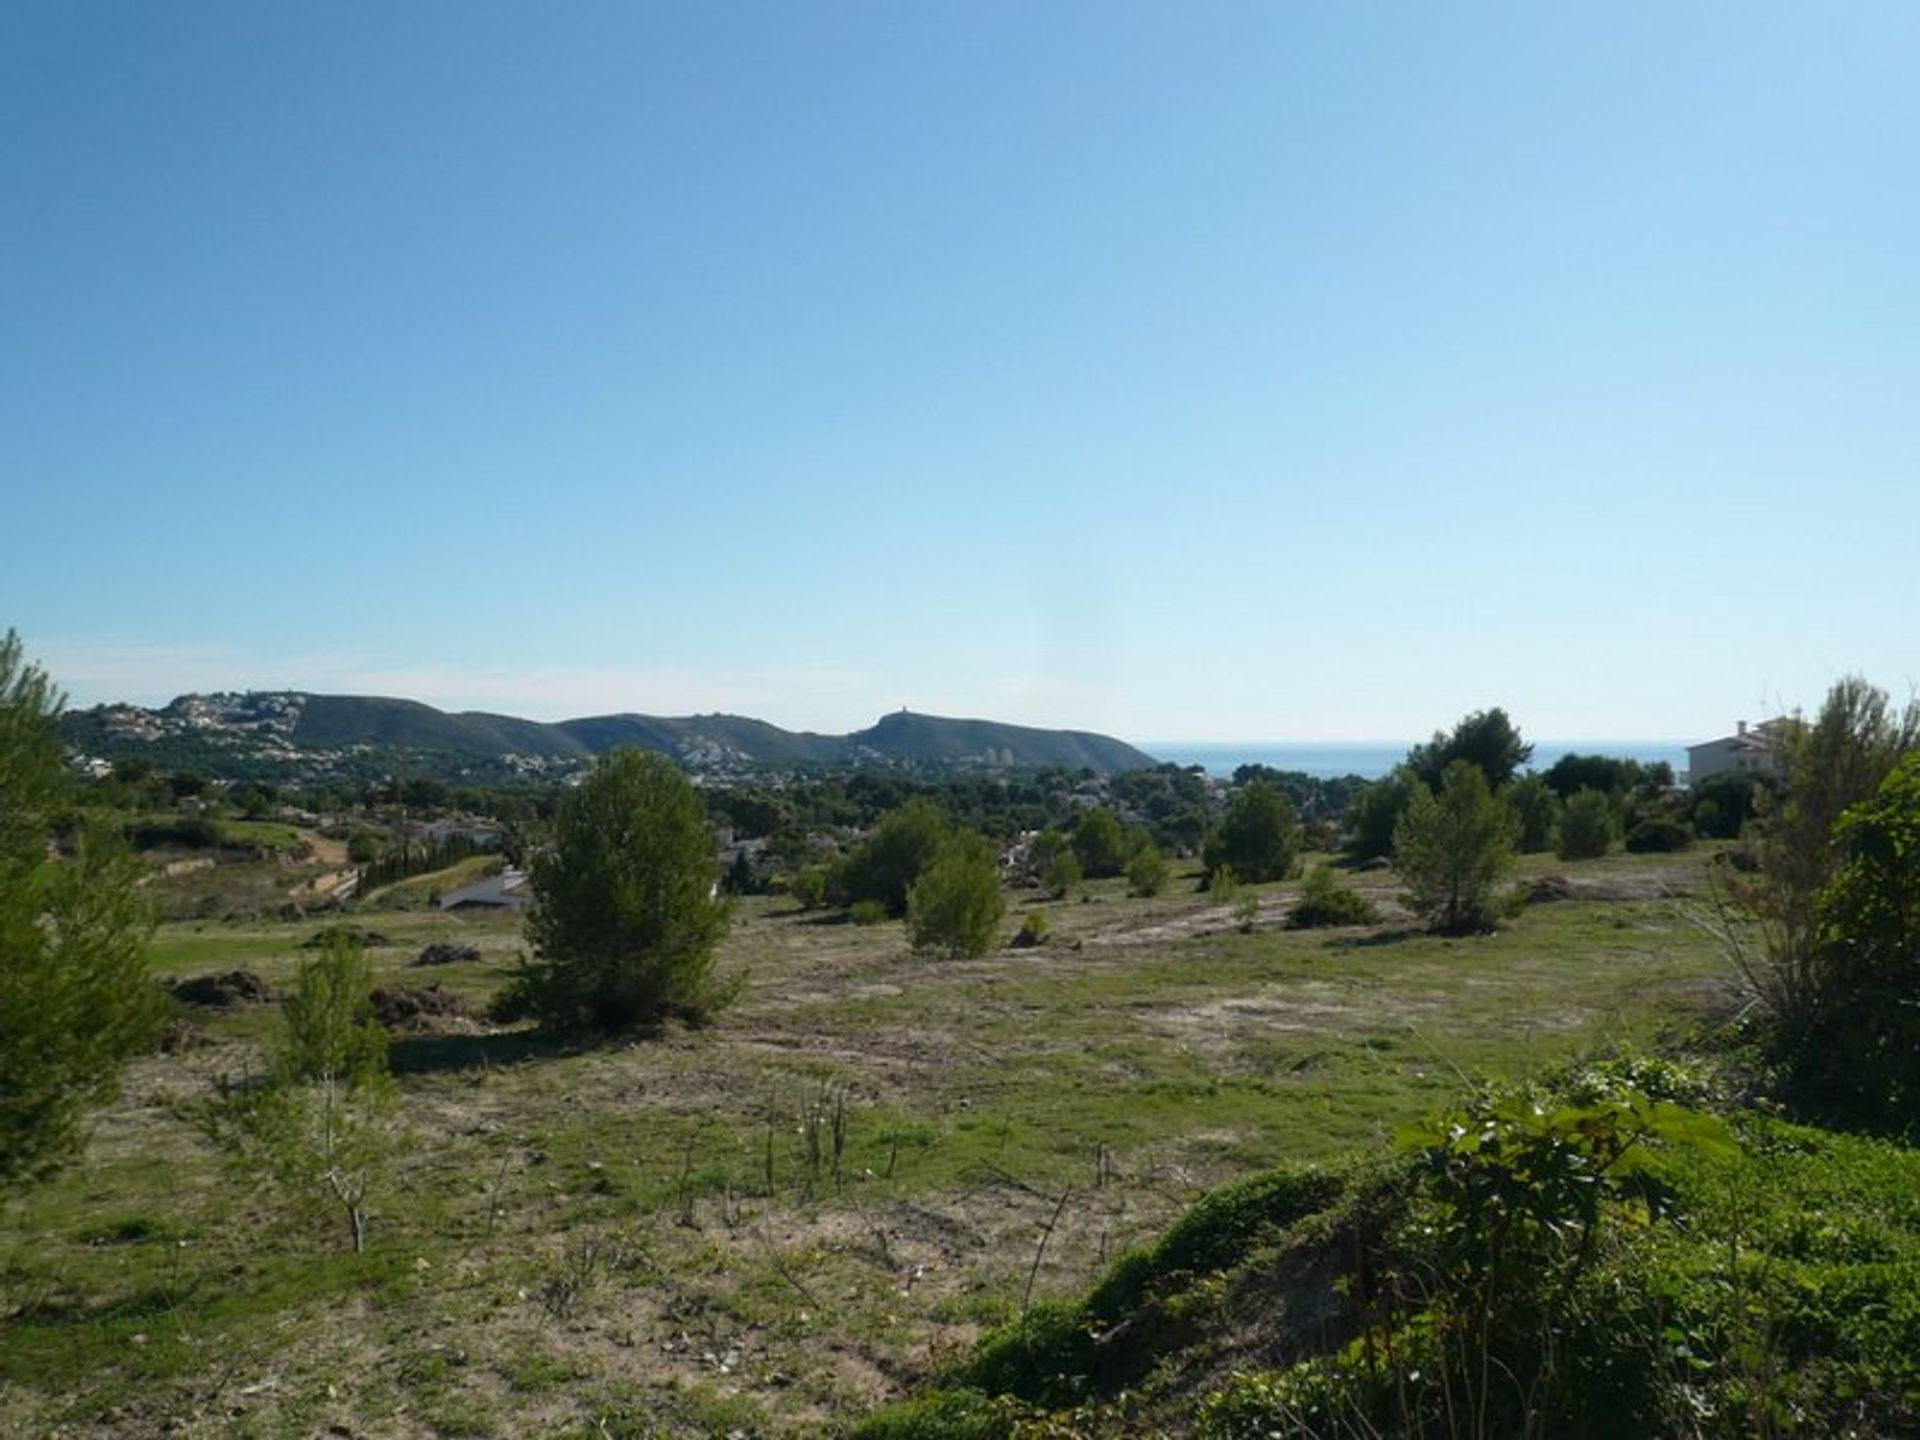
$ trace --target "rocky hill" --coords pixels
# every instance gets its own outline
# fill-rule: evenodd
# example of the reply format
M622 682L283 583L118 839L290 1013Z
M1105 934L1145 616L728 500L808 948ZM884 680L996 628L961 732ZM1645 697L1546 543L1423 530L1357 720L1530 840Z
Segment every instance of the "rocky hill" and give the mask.
M404 773L472 783L563 778L614 747L632 746L666 753L697 774L873 768L925 772L1085 767L1103 775L1151 765L1154 759L1131 745L1104 735L896 712L864 730L841 736L787 731L760 719L722 714L676 717L617 714L546 723L484 712L451 713L405 699L282 692L187 694L158 709L112 704L69 713L62 721L69 744L85 757L144 755L163 766L198 769L225 778L324 779Z

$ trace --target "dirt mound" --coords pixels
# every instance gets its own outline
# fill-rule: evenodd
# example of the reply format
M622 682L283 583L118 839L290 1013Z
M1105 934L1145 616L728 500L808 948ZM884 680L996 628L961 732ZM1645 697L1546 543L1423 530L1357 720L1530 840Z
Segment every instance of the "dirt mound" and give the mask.
M472 1019L472 1007L463 995L442 990L438 985L424 989L401 987L374 988L370 996L377 1019L389 1030L422 1031L463 1027L447 1022L464 1022Z
M349 925L333 925L318 931L302 944L302 949L318 949L328 945L336 936L343 937L351 943L366 948L381 948L392 947L396 942L381 933L365 927Z
M263 978L253 972L242 969L223 974L193 977L174 982L170 988L174 997L185 1004L218 1008L232 1008L243 1005L270 1003L274 997L271 988Z
M480 957L479 947L469 944L437 942L426 945L410 964L416 968L477 961Z
M1685 891L1657 878L1615 876L1578 879L1559 874L1548 874L1537 879L1527 892L1526 904L1550 903L1567 900L1604 901L1640 901L1673 898L1683 895Z

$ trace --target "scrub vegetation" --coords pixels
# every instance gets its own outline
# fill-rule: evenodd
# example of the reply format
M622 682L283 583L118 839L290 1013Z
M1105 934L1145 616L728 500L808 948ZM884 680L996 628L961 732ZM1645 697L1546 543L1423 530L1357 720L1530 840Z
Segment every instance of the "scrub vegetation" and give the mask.
M1859 761L1844 793L1804 788L1830 769L1788 749L1783 779L1713 810L1753 802L1741 840L1716 839L1688 793L1609 760L1529 779L1525 743L1498 710L1467 718L1373 787L1249 771L1225 787L1188 772L940 785L836 777L702 794L655 760L605 759L571 795L524 796L479 819L448 795L268 807L294 838L270 856L169 843L148 852L137 893L171 915L139 951L138 995L169 1016L164 1042L135 1045L123 1089L85 1091L56 1152L12 1171L0 1222L0 1431L23 1434L936 1436L1901 1433L1920 1423L1920 1169L1912 1155L1912 833L1920 783L1887 716L1856 703L1782 742ZM1604 796L1614 835L1656 820L1687 829L1690 844L1561 861L1545 833L1580 794ZM343 903L319 884L365 858L461 832L455 863ZM73 815L162 814L173 776L110 775L60 800ZM533 909L438 905L491 864L496 888L526 869ZM231 821L223 787L186 782L174 813ZM532 975L561 998L520 1019ZM1384 824L1388 862L1352 863ZM685 957L701 1004L671 988Z

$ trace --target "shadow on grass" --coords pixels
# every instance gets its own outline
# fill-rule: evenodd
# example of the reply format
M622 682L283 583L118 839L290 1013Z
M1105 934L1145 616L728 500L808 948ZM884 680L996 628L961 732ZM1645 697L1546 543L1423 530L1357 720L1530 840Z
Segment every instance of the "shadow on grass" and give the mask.
M592 1048L577 1040L535 1030L521 1030L487 1034L429 1034L395 1035L390 1040L388 1054L390 1067L396 1075L437 1073L506 1066L537 1059L556 1058Z
M1427 936L1431 932L1417 927L1399 927L1360 935L1330 936L1326 942L1329 948L1340 949L1356 949L1384 947Z

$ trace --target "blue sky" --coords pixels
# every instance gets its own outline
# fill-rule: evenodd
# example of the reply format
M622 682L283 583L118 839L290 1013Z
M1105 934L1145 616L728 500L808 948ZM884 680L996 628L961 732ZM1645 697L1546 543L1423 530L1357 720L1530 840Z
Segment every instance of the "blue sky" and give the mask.
M796 727L846 731L900 705L1163 740L1412 737L1499 703L1533 736L1697 738L1819 695L1847 671L1904 694L1920 675L1920 9L1910 5L750 4L22 4L0 7L0 472L8 524L0 612L80 703L259 685L383 693L531 715L738 710Z

